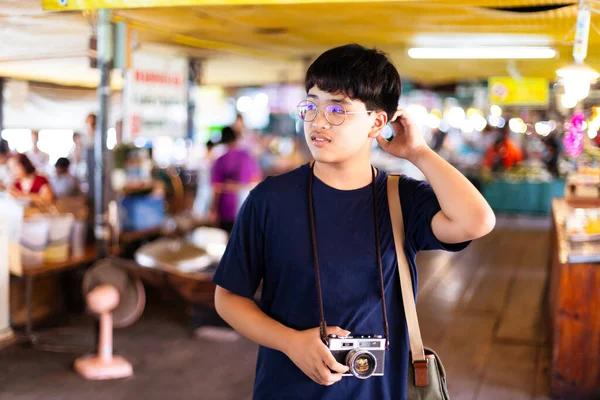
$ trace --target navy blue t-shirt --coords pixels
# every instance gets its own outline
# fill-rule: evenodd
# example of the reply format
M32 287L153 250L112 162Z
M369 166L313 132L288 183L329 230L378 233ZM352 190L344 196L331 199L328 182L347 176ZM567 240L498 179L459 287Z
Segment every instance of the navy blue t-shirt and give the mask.
M311 167L307 164L288 173L266 179L251 192L240 211L224 255L214 277L216 284L238 295L252 298L262 279L263 285L260 308L269 316L292 329L303 330L318 327L320 322L311 239L307 193ZM330 187L315 177L313 187L315 222L325 317L328 326L338 326L357 334L384 334L378 267L376 255L372 185L358 189L345 191ZM387 174L380 171L376 179L377 185L384 286L389 325L390 345L386 355L384 376L362 380L354 377L345 377L339 382L327 387L313 382L283 353L260 345L258 356L254 392L254 400L281 399L320 399L327 400L356 399L405 400L409 352L408 339L387 197ZM401 176L399 187L405 229L405 250L412 274L413 288L417 287L416 253L420 250L439 249L454 251L463 250L469 243L450 245L438 242L431 229L431 219L441 208L429 183Z

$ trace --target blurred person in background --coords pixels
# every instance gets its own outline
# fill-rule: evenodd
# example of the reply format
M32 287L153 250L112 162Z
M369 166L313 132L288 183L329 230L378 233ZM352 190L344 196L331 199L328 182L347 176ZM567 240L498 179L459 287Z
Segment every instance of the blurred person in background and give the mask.
M497 139L493 145L488 149L484 158L484 166L494 172L498 172L510 169L523 160L523 154L521 150L510 137L510 130L507 123L500 131Z
M547 137L543 139L544 149L542 159L547 169L554 177L558 177L560 175L558 166L559 162L560 152L560 146L558 141L553 135Z
M43 207L50 206L53 202L54 198L50 183L45 177L37 173L34 165L25 154L15 154L10 157L8 163L9 169L13 179L13 185L10 191L11 195L16 198L24 198L29 200L34 204Z
M208 218L213 198L213 192L211 184L211 171L214 163L213 150L215 143L209 140L206 144L206 153L199 163L198 172L198 181L196 195L193 207L194 214L201 219Z
M70 173L69 169L70 165L70 161L66 158L60 157L55 164L55 172L51 179L51 185L56 198L75 196L79 195L81 193L78 179Z
M8 160L10 151L8 143L6 140L0 138L0 191L4 191L11 187L12 182L12 178L8 168Z
M49 155L39 149L38 145L39 139L39 135L38 131L32 131L31 135L32 149L26 153L28 158L34 166L39 173L44 174L48 171L49 165Z
M247 151L256 158L258 158L264 153L264 148L260 142L260 139L254 130L248 128L245 123L242 114L238 113L234 122L231 126L237 137L237 144L238 148L243 149Z
M90 113L86 116L85 123L84 134L86 135L86 139L87 143L93 145L93 140L95 133L97 121L97 117L95 113Z
M86 157L87 155L85 141L81 133L75 132L73 135L73 146L70 151L68 157L70 164L70 173L76 177L79 182L83 182L83 191L87 193L87 162Z
M438 128L434 128L431 133L432 143L432 147L431 147L435 152L439 153L443 146L447 135L447 132L443 132Z
M231 232L239 209L252 187L261 180L262 176L258 162L251 153L244 149L240 148L238 144L239 134L230 127L225 127L222 131L221 142L227 146L227 152L217 159L212 169L211 180L213 187L213 200L211 210L211 219L215 220L221 229Z
M82 147L82 163L86 167L81 169L86 171L79 177L81 180L83 190L91 197L93 197L94 175L95 165L94 150L95 142L96 124L97 118L95 114L91 113L86 116L85 122L84 135Z
M72 138L73 142L73 146L70 151L69 156L70 161L74 165L78 164L85 159L85 148L83 139L81 133L75 132Z
M231 127L234 131L240 138L244 136L246 130L246 126L244 122L243 115L239 113L238 113L234 122L231 126Z

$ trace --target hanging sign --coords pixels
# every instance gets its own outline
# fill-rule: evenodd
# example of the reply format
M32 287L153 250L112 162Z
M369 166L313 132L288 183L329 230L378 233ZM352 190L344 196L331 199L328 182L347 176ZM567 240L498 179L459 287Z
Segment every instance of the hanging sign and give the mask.
M123 138L124 142L130 142L139 137L149 139L160 136L185 137L187 128L187 84L188 64L186 58L142 52L137 52L132 55L132 67L126 72L126 83L124 91L125 102L123 128Z
M585 8L580 8L578 12L578 16L576 26L575 41L573 49L573 57L577 62L581 63L587 57L588 41L591 15L589 10Z
M491 77L488 82L488 87L489 101L491 104L504 105L547 105L549 101L549 83L547 79L541 78L526 78L516 79L509 77Z

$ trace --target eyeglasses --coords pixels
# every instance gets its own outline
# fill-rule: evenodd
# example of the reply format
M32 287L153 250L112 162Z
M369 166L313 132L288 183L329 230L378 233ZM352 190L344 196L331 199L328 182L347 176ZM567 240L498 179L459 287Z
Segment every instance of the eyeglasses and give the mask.
M333 126L340 126L345 120L347 115L369 113L374 111L360 111L350 112L346 111L342 105L336 104L330 104L325 107L324 112L326 120ZM307 100L300 102L297 106L297 111L300 118L306 122L311 122L316 119L320 111L318 106L312 102Z

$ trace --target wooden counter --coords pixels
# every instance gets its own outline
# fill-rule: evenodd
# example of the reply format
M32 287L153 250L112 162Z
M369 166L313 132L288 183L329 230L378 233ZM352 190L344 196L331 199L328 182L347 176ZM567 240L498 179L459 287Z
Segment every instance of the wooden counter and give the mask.
M575 263L569 261L571 249L564 227L564 222L567 215L569 206L564 199L554 199L552 208L551 255L550 259L551 277L548 300L548 311L552 333L551 387L553 396L567 399L600 399L600 256L597 262ZM591 206L600 207L600 202L595 203L577 204L577 206Z
M94 262L97 258L98 252L94 246L87 246L84 252L81 256L72 256L67 260L63 262L51 263L53 262L47 262L39 265L31 266L23 266L23 276L34 276L51 275L72 269L80 265Z
M64 287L58 275L62 273L94 262L97 258L97 252L95 246L88 246L82 256L72 257L63 262L51 263L49 262L33 266L23 266L22 276L11 276L10 296L11 300L11 320L13 326L25 325L25 332L28 337L32 336L33 323L63 311L65 307L65 298ZM36 281L36 291L33 290L34 280Z

